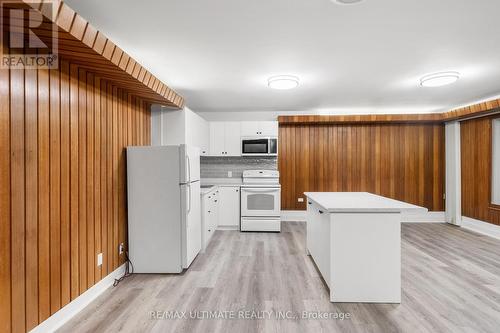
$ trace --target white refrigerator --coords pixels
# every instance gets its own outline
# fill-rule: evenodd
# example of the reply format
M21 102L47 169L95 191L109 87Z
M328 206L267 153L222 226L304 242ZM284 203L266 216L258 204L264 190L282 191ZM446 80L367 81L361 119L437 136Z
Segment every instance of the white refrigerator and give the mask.
M127 147L128 226L129 258L133 265L135 273L180 273L184 269L188 268L201 249L201 214L200 191L200 153L199 148L186 145L174 145L170 146L151 146Z

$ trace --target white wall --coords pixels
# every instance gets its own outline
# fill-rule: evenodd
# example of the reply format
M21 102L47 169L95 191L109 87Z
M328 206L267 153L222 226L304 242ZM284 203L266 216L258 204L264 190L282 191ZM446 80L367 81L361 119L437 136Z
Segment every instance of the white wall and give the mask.
M446 184L446 221L453 224L460 225L462 220L461 207L461 165L460 142L460 123L457 121L453 122L445 123L445 149L446 153L445 157L446 171L446 176L445 180Z
M277 112L258 112L260 111L252 112L254 111L245 112L199 112L198 114L205 119L209 121L276 121L278 115L283 113ZM302 113L296 113L299 114L304 114Z
M224 112L210 111L196 112L201 116L207 120L212 121L276 121L278 116L283 115L283 116L306 115L362 115L385 114L415 113L419 113L419 110L415 110L398 108L380 110L371 108L364 108L352 109L321 109L309 111L304 110L294 111L238 111Z
M493 145L493 152L492 156L493 160L492 173L492 203L495 204L500 205L500 119L494 119L492 123Z
M185 115L183 110L173 110L163 109L161 112L162 134L162 145L177 145L186 143L186 133L185 129L186 121Z
M161 117L161 110L157 108L152 107L151 112L151 145L153 146L157 146L161 145L162 126Z
M207 121L198 114L186 107L184 110L185 114L186 132L186 143L195 146L199 146L201 142L209 140L210 134L209 125Z

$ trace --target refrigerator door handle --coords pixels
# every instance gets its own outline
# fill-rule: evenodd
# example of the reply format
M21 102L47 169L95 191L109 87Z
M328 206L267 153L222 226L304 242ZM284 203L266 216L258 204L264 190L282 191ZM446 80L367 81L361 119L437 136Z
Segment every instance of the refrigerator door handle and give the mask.
M187 213L190 213L191 209L191 200L192 202L191 194L192 196L191 186L189 182L187 185L187 190L189 191L188 200L189 200L188 203L188 208Z
M187 183L190 183L191 181L191 166L190 159L189 155L186 155L187 163L188 176Z

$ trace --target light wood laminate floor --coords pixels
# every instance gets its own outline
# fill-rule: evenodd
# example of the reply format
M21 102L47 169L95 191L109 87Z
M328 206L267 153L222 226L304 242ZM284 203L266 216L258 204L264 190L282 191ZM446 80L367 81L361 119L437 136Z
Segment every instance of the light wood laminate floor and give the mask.
M310 258L305 253L305 223L283 223L282 233L242 233L234 231L217 231L206 253L200 254L189 270L182 275L135 275L123 281L118 287L109 289L62 328L59 332L385 332L500 332L500 241L445 224L402 224L402 301L400 305L378 304L333 304L329 302L329 293ZM161 316L167 311L188 311L222 311L211 315L221 315L226 310L226 316L237 316L233 319L151 319L151 311L159 311ZM334 317L340 313L350 314L350 319L301 319L303 311L310 313L316 311ZM267 311L264 319L240 319L241 310ZM289 319L275 319L279 311ZM249 312L243 315L257 314Z

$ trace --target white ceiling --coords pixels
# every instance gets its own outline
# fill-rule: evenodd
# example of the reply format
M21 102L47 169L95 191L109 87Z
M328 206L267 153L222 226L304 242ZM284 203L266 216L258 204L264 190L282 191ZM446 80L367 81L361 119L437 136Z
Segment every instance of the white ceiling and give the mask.
M355 5L338 5L329 0L109 0L65 0L68 4L159 78L184 96L190 109L207 112L242 111L297 111L311 113L402 113L442 111L500 94L500 0L367 0ZM425 74L446 70L459 71L463 77L455 84L435 89L419 87L419 78ZM296 90L278 91L267 88L267 77L279 74L299 75L301 83Z

